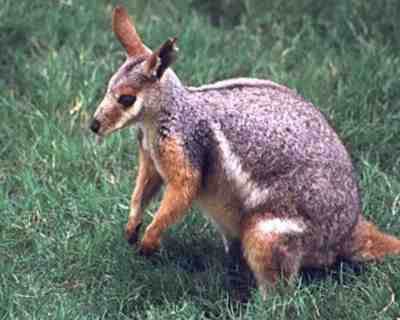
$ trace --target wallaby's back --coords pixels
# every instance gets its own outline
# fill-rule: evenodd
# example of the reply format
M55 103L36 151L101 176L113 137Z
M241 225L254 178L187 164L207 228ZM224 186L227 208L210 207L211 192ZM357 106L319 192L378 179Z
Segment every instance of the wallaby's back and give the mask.
M271 212L282 218L300 217L310 234L310 243L314 247L328 247L341 241L355 225L360 209L357 185L352 164L347 152L337 135L327 122L319 110L289 89L269 81L250 79L233 79L198 88L190 88L180 111L172 112L180 117L179 125L185 124L183 138L186 142L188 155L198 166L202 166L204 192L210 189L211 196L229 195L228 200L237 203L237 210L243 215L262 212ZM215 189L215 185L223 185L222 194Z

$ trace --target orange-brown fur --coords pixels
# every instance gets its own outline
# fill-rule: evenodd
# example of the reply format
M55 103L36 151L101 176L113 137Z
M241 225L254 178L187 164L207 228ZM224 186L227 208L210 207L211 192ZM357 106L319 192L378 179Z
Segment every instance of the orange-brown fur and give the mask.
M139 37L133 24L130 19L126 10L122 7L116 7L113 12L112 24L112 28L115 34L124 46L129 56L144 54L150 54L143 45Z
M136 180L135 188L132 194L130 205L131 209L126 228L126 236L130 243L136 242L138 235L139 227L142 222L142 216L146 206L151 199L159 190L162 184L162 180L155 167L148 152L144 150L141 142L139 140L139 165L138 174Z
M313 267L330 266L339 258L333 249L332 253L326 251L326 256L322 258L320 254L313 255L303 249L303 244L301 235L297 235L270 233L263 233L258 227L260 222L273 218L273 215L264 214L251 216L243 221L241 225L241 239L243 254L249 266L253 272L264 297L266 297L269 288L273 287L279 279L290 280L294 278L301 267ZM386 255L393 254L400 254L400 240L382 232L373 224L361 217L353 231L352 235L343 245L340 257L353 261L359 262L366 261L381 261Z
M301 239L289 234L281 234L272 232L268 233L263 232L259 227L259 223L269 219L273 219L273 215L265 214L257 214L244 219L241 226L241 239L243 255L256 278L259 287L264 298L266 298L269 289L275 285L280 278L288 282L292 280L297 274L300 268L303 256L303 251Z
M223 170L215 170L214 174L209 176L207 184L203 184L203 189L198 198L197 201L199 205L213 220L217 222L217 225L222 226L224 230L220 230L223 234L228 235L232 238L239 238L241 220L240 209L240 204L234 196L230 188L229 183L225 175Z
M240 226L241 220L239 211L239 207L229 202L230 199L228 195L226 198L218 197L218 194L214 194L211 192L206 192L208 193L199 197L198 202L201 206L213 220L217 222L217 224L224 227L224 234L229 234L233 238L238 237L240 230Z
M183 152L180 140L176 138L165 138L160 146L159 155L160 164L166 186L163 198L161 202L160 207L151 223L146 230L141 245L141 251L145 254L149 254L158 249L160 245L160 240L162 232L182 218L190 207L197 194L200 184L200 173L190 165Z
M348 259L355 261L369 261L373 260L378 261L382 260L386 255L393 254L400 254L400 240L392 236L382 232L373 224L367 221L361 217L353 232L353 234L349 242L344 247L343 252L343 256Z

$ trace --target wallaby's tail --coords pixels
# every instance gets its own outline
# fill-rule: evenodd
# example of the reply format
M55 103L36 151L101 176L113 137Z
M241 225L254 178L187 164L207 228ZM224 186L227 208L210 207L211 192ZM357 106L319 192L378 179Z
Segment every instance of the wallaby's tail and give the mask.
M352 237L348 246L345 250L345 256L353 261L366 261L381 260L387 255L395 255L400 254L400 240L393 236L381 232L374 224L367 221L361 216L354 230Z

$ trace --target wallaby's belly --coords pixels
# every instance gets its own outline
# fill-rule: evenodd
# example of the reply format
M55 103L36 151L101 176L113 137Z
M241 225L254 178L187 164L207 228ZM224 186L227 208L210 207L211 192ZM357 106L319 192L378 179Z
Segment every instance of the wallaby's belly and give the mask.
M196 202L200 207L203 214L211 219L221 233L223 233L226 238L238 238L240 235L240 227L242 215L241 210L241 204L234 190L229 187L230 185L226 178L222 173L222 171L214 171L214 175L205 177L205 182L201 191L200 192Z

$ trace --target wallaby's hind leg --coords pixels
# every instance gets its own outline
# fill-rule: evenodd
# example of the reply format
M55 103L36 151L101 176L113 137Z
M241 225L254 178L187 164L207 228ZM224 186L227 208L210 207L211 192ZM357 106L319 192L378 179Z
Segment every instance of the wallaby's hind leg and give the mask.
M251 217L244 222L242 227L241 238L243 254L257 281L258 286L264 299L266 299L269 289L273 288L279 279L291 282L297 275L300 268L303 255L303 251L299 236L302 230L300 226L295 221L276 218L267 218L265 215L257 217Z
M358 262L367 261L378 261L383 259L387 255L396 255L400 254L400 240L392 236L382 232L373 224L367 221L362 217L360 217L359 221L354 229L352 236L344 248L343 256L347 259Z

